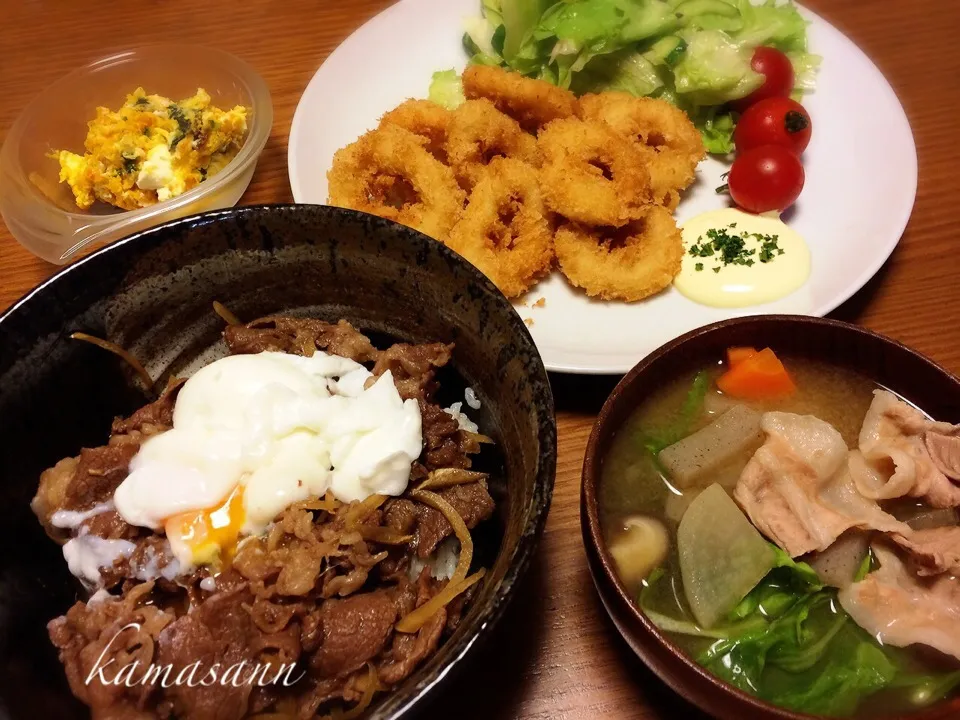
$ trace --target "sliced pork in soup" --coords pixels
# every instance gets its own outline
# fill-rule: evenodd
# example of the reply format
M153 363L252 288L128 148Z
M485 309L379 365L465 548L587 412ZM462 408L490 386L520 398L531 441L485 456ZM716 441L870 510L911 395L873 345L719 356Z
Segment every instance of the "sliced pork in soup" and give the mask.
M960 427L931 421L919 411L887 391L876 390L858 441L863 462L857 461L854 466L854 478L861 493L866 497L878 500L886 500L907 496L921 498L934 508L946 508L960 505L960 485L955 484L946 472L952 473L954 480L960 480L960 475L953 463L960 450L955 446L960 440ZM935 455L929 451L932 445Z
M929 646L960 660L960 587L955 576L941 575L930 578L917 577L891 548L882 543L876 543L872 548L880 567L864 578L839 592L839 601L856 623L884 644L903 647L919 644Z

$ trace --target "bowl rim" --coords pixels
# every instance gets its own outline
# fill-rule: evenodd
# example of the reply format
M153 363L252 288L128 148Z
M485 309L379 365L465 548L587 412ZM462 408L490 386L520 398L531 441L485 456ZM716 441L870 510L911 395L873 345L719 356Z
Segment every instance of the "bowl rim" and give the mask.
M635 602L615 571L613 558L606 546L600 526L598 492L604 458L600 454L600 446L606 436L612 437L620 428L611 426L611 417L627 391L653 363L678 351L690 340L699 336L721 332L728 328L762 322L786 323L799 327L832 327L841 331L868 337L907 353L960 387L960 378L925 356L898 341L858 325L834 319L811 316L784 314L746 316L722 320L692 330L664 344L637 363L617 384L603 404L589 436L582 469L580 506L582 536L588 556L593 555L598 563L588 563L595 586L603 601L604 609L612 617L613 613L600 589L601 583L612 592L619 608L626 608L630 620L639 625L647 637L638 640L638 646L658 644L686 668L712 687L718 695L730 696L765 717L781 720L824 720L824 716L798 712L776 706L747 693L717 677L698 664L651 621ZM626 634L615 621L618 632L657 677L679 695L686 697L684 690L691 683L675 681L640 654L627 639ZM913 720L939 720L946 699L931 706L906 715L891 716L891 720L902 718ZM700 705L701 709L710 712L710 708ZM600 577L595 566L599 565Z
M541 539L550 509L555 482L557 453L557 430L554 396L547 371L529 330L517 311L489 279L455 252L420 232L384 218L359 211L334 206L297 203L271 203L240 206L204 212L176 219L142 230L103 247L58 270L55 274L27 292L0 315L0 337L5 325L39 294L47 292L65 277L75 273L93 272L96 265L104 255L123 251L141 253L162 246L166 233L178 233L217 222L274 214L319 212L332 216L341 215L363 220L373 225L372 234L385 229L414 234L435 245L447 262L459 266L509 310L508 323L537 359L537 373L527 376L545 402L538 413L538 434L539 450L537 467L530 477L534 490L530 503L523 509L522 526L514 549L502 577L492 590L487 607L482 608L476 619L477 627L459 637L451 637L444 646L450 648L450 654L445 663L408 690L409 694L386 714L374 709L370 719L399 718L418 713L433 699L446 677L462 668L464 659L478 642L486 641L516 594L518 583L529 568Z
M82 246L95 241L97 232L122 223L144 221L187 206L217 191L248 169L259 156L269 138L273 123L273 104L268 85L249 63L221 49L195 43L173 42L150 42L97 58L73 70L42 89L24 107L11 126L0 149L0 185L11 183L21 186L29 186L30 182L20 162L19 150L23 135L36 108L42 99L92 73L120 64L142 60L139 56L144 52L163 51L174 53L188 49L193 52L201 52L229 71L243 84L251 99L251 112L245 139L237 153L216 175L179 195L143 208L96 215L79 209L67 210L35 192L30 192L17 203L27 202L35 214L64 218L76 228L99 229L78 239L78 244L64 251L64 256L70 257ZM14 214L19 218L25 211L17 209ZM5 203L0 203L8 212L13 209Z

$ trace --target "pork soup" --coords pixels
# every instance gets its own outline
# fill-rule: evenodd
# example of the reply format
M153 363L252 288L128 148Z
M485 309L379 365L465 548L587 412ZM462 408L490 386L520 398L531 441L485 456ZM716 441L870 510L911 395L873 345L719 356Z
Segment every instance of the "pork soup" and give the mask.
M733 348L722 358L652 393L619 431L605 460L599 492L601 526L619 576L650 620L704 668L735 687L782 708L824 716L871 718L919 709L957 694L960 678L960 427L938 422L859 374L803 357L778 357L771 349Z

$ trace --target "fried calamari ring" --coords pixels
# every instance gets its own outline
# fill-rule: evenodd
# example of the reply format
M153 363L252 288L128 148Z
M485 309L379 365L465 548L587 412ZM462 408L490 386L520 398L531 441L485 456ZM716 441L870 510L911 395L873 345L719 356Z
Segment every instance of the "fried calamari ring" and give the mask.
M512 158L535 165L539 164L539 159L536 139L522 130L516 121L498 111L489 100L468 100L453 111L447 137L446 149L448 160L462 186L468 190L472 189L492 159L499 156Z
M451 116L451 112L442 106L431 101L419 99L410 99L383 115L380 122L381 127L386 124L396 125L417 135L427 140L426 149L436 158L442 162L446 163L447 159L445 147Z
M659 292L669 285L680 270L683 253L681 234L668 210L653 204L647 208L641 217L620 228L590 228L569 224L558 229L555 239L555 248L561 271L572 284L583 289L590 296L608 300L637 301Z
M498 67L474 65L465 70L462 77L464 93L467 98L485 98L494 103L497 109L515 119L525 130L535 133L553 120L575 116L577 109L576 97L570 92L544 81L525 77L518 73L510 72Z
M579 101L579 114L581 118L605 123L641 148L647 159L655 201L673 210L679 201L679 192L693 183L697 164L705 157L706 151L700 134L685 112L664 100L638 97L619 92L583 95Z
M542 198L536 169L525 163L509 158L494 158L485 170L472 192L462 218L451 232L446 244L480 270L509 298L523 293L552 268L554 256L552 230Z
M543 160L541 176L545 200L549 209L572 221L588 225L621 226L636 216L640 209L651 202L650 178L642 152L603 123L571 119L554 120L541 132L538 143Z
M407 225L438 239L445 237L459 218L465 197L451 170L437 160L424 148L425 140L399 127L388 124L367 134L335 154L332 167L328 174L330 204L371 213Z

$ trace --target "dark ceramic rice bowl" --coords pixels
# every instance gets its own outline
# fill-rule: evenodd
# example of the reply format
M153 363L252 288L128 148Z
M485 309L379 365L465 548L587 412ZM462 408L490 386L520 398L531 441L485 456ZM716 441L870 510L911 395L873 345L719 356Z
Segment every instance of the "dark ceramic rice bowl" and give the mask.
M546 372L523 321L490 281L457 255L426 236L386 220L348 210L323 206L279 205L219 211L176 221L124 239L65 269L20 300L0 318L0 528L4 558L0 575L0 718L84 717L84 708L72 697L44 625L81 596L57 545L46 537L28 506L41 471L60 459L105 442L113 416L127 414L148 400L134 385L130 370L118 358L67 337L78 330L105 337L134 352L160 386L165 378L216 357L223 322L210 309L216 299L244 320L278 313L347 320L376 339L456 342L452 367L460 382L459 397L439 398L447 403L461 399L464 384L472 386L483 404L474 419L496 440L503 469L490 482L498 507L496 540L477 540L490 570L460 629L399 688L379 698L368 718L392 718L413 715L477 642L491 633L531 558L545 521L554 482L556 443L553 400Z

